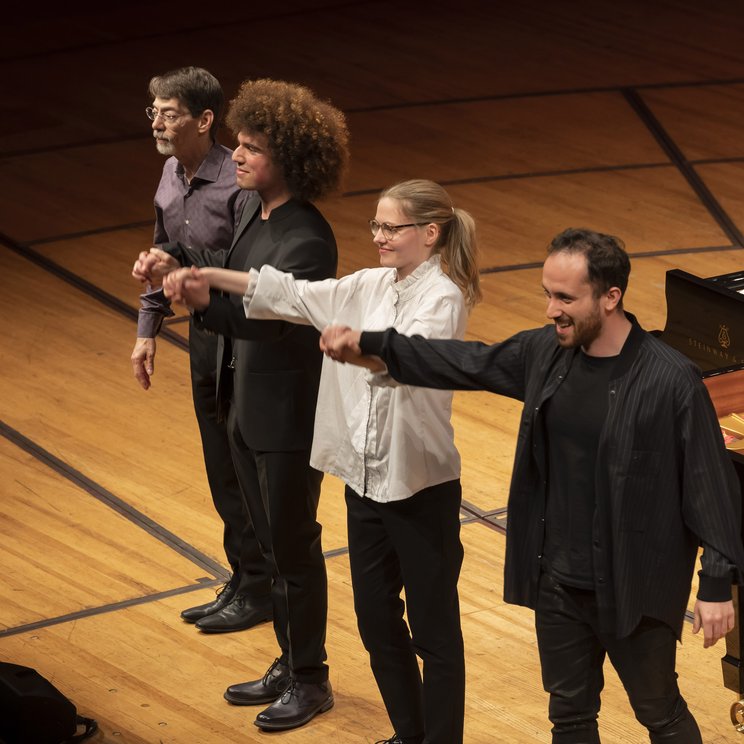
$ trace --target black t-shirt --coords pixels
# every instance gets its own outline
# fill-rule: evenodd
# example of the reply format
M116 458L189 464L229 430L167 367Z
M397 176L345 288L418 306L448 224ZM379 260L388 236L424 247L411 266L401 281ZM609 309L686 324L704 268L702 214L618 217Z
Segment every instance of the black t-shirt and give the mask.
M267 220L261 219L259 211L244 230L229 255L225 268L241 271L245 272L248 252ZM232 338L224 337L225 350L224 355L225 361L230 363L232 369L232 364L230 360L233 355ZM232 293L228 295L231 302L241 307L243 299L242 295ZM226 378L223 387L227 384Z
M617 357L593 357L579 351L564 381L545 407L548 459L548 494L546 519L545 560L556 580L571 586L593 590L592 530L595 510L595 476L598 442L608 411L608 386L612 369Z
M244 229L231 252L227 261L226 268L242 271L247 271L246 263L249 251L263 228L267 224L268 220L261 219L260 212L251 220L248 226ZM231 294L230 297L233 302L242 306L243 297L238 294ZM261 269L259 265L256 269Z

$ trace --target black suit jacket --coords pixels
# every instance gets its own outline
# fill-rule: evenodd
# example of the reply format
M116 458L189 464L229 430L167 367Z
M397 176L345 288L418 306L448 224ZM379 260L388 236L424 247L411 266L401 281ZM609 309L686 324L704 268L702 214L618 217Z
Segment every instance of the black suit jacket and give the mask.
M221 334L218 350L218 401L223 412L230 398L237 409L238 424L245 444L258 451L293 451L310 449L322 358L318 345L319 335L315 328L278 321L247 320L241 305L228 297L212 292L209 308L194 315L199 326ZM269 219L249 249L243 269L261 268L265 263L302 279L319 280L336 276L337 250L332 228L312 204L292 199L271 212ZM238 240L253 219L259 219L260 201L256 196L246 204L230 250L215 252L188 249L177 243L166 247L183 265L226 265ZM234 371L228 369L234 356Z

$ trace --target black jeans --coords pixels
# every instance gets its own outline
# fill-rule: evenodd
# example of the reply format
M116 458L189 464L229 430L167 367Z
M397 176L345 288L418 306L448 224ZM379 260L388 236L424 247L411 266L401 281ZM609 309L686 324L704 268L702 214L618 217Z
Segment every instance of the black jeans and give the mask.
M455 480L425 489L402 501L381 503L359 496L347 486L346 493L350 561L355 608L361 638L370 656L370 664L395 731L405 742L429 744L461 744L463 735L465 684L464 650L461 630L457 586L463 555L460 533L459 510L461 499L460 481ZM423 681L419 672L416 655L423 659ZM403 587L410 631L404 619Z
M648 730L652 744L703 744L698 727L678 689L675 667L677 641L674 631L667 625L651 618L644 618L632 634L622 639L600 631L595 593L558 584L546 572L540 578L536 617L536 628L544 688L550 694L549 717L553 724L553 744L600 744L597 719L604 680L602 667L607 654L625 688L636 717Z

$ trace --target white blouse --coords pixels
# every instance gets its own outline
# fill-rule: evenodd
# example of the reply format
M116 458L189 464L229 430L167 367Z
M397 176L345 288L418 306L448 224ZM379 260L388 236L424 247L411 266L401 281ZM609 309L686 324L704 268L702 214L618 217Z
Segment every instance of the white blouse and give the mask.
M380 502L402 500L428 487L460 477L460 459L450 421L453 392L399 385L386 374L374 374L364 368L336 362L324 356L316 413L311 466L339 477L357 493ZM430 338L463 338L468 317L461 291L441 270L439 255L433 256L403 280L396 282L396 270L387 268L365 269L343 278L318 281L296 280L290 275L265 264L259 273L254 269L243 301L248 319L280 319L313 326L320 330L333 323L371 331L392 327L407 335L417 334Z

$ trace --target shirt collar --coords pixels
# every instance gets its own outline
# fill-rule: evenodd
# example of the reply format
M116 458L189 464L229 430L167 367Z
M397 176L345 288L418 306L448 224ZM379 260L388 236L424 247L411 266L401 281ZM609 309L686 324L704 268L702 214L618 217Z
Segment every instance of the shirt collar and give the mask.
M220 146L215 142L208 152L192 179L192 183L197 180L207 182L217 182L223 165L224 159ZM176 167L176 174L184 179L184 168L181 162L177 160Z
M391 283L394 290L400 297L407 294L419 281L423 277L433 271L440 270L441 262L441 258L439 254L435 254L422 263L409 275L400 281L396 281L397 272L393 273L391 277Z

